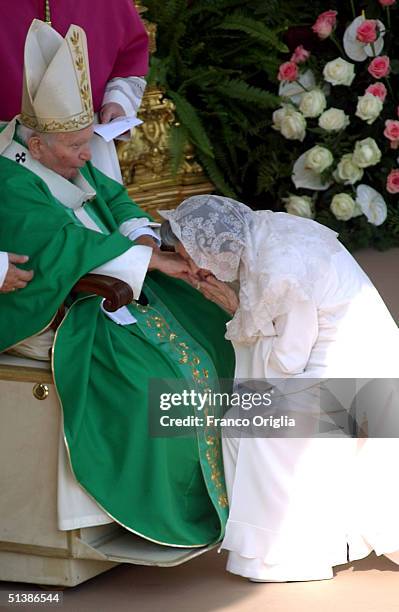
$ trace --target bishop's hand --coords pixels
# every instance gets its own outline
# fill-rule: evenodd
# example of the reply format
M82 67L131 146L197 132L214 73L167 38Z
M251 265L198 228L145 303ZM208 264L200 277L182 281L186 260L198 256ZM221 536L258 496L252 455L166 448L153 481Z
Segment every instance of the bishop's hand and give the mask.
M158 270L170 276L181 279L193 284L196 280L193 276L186 260L176 253L157 250L153 250L149 265L149 270Z
M7 293L24 288L33 277L33 270L25 270L18 268L15 264L19 264L26 263L29 258L23 255L19 255L12 253L8 254L9 263L7 272L3 284L0 288L0 293Z

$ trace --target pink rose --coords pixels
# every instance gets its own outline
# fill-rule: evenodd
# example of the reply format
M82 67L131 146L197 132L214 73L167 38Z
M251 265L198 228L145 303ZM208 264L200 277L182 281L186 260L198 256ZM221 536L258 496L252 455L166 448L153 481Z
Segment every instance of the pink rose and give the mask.
M385 100L387 94L387 90L384 84L382 83L375 83L371 85L366 89L365 94L369 93L379 98L383 101Z
M378 56L373 59L370 63L368 67L368 71L374 78L379 79L385 77L389 74L390 70L390 60L388 56Z
M391 6L395 4L396 0L379 0L380 5L386 7L387 7Z
M393 149L397 149L399 145L399 121L393 120L387 120L385 123L385 127L384 134L387 139L390 140L390 147Z
M303 47L303 45L298 45L295 49L292 56L290 61L296 63L301 63L306 62L310 55L310 52Z
M277 77L279 81L286 81L291 82L297 80L298 76L298 67L293 61L289 61L282 64L279 69L278 75Z
M395 140L399 139L399 121L395 120L387 120L385 123L386 128L385 126L384 135L390 140Z
M356 39L363 43L372 43L376 41L378 35L377 24L376 20L366 20L357 28Z
M399 193L399 170L397 169L391 171L387 178L386 187L388 192L392 194L394 194Z
M321 40L328 38L330 36L336 25L336 21L337 11L329 10L320 14L312 27L313 32L315 32Z

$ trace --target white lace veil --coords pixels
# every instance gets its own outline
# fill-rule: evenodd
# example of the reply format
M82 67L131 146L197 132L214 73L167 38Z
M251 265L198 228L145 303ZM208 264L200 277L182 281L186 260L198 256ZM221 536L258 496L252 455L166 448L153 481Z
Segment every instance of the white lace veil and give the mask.
M158 211L161 216L168 220L174 233L198 267L211 271L220 281L232 281L238 279L238 270L243 249L245 245L246 227L248 219L253 215L253 211L245 205L230 198L213 195L201 195L191 197L182 202L175 210L165 211Z
M162 217L169 220L172 230L197 265L210 271L220 280L227 281L240 280L239 308L229 325L226 337L232 340L248 343L254 342L256 338L265 334L267 326L277 317L288 312L295 302L313 299L315 284L329 273L332 255L342 249L335 232L311 220L292 215L264 210L255 212L243 204L229 198L211 195L202 195L189 198L172 211L159 211Z

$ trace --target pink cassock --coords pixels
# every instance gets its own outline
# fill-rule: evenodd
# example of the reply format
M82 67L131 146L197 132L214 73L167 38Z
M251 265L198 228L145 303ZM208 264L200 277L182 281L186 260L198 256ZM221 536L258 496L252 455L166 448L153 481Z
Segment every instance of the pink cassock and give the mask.
M109 80L115 77L144 76L148 69L148 38L143 24L131 0L50 0L52 25L63 37L72 23L81 26L87 34L94 107L96 112L100 109L106 85ZM1 81L0 120L8 121L20 112L21 106L23 62L23 52L26 35L33 18L44 19L45 0L15 0L7 4L7 8L0 20L0 74Z

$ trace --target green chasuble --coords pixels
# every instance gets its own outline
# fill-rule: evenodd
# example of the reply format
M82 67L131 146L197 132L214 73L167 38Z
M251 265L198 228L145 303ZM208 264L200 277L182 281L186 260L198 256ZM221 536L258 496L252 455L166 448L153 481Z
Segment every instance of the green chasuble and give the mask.
M112 321L100 308L101 298L81 294L72 304L56 335L53 351L54 378L63 413L65 439L73 473L81 485L112 518L133 532L159 543L180 546L199 546L218 541L222 537L227 514L227 500L224 485L220 439L215 430L199 426L193 436L155 437L149 433L148 388L151 378L187 380L188 387L203 391L211 388L213 379L233 377L233 350L224 338L226 314L185 283L158 273L149 273L143 288L149 303L145 306L134 303L128 307L138 322L123 326ZM21 291L0 295L0 352L44 330L52 320L58 308L81 276L130 249L133 243L117 231L120 224L129 219L148 216L129 199L124 188L87 164L81 173L97 193L90 204L91 212L105 233L101 233L85 228L72 212L56 199L42 178L14 160L0 156L0 244L2 250L30 255L25 267L34 269L34 279Z

